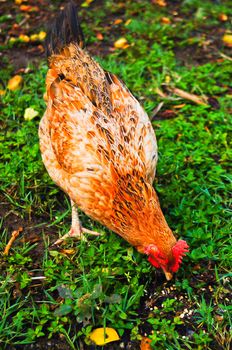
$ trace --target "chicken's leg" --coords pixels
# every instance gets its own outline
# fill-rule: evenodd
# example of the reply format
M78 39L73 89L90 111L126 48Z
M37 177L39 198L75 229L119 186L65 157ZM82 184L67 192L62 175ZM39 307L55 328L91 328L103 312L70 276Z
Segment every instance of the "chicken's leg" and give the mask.
M74 237L80 240L86 240L83 234L83 233L87 233L93 235L98 236L101 234L100 233L86 229L87 228L82 227L81 223L79 219L77 208L76 204L71 200L72 215L72 219L71 228L69 232L57 240L54 244L54 245L58 245L62 243L66 238L70 237Z

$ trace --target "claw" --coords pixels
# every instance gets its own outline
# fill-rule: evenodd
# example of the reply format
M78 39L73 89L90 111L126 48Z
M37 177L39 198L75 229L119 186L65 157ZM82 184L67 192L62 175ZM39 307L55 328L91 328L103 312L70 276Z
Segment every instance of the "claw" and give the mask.
M63 243L66 239L70 237L72 238L76 238L80 240L86 241L86 239L84 235L84 233L90 234L96 236L102 235L101 234L95 231L92 231L83 227L82 226L79 220L77 209L77 208L74 202L71 199L72 215L72 223L70 231L66 234L57 240L54 244L55 245L59 245Z

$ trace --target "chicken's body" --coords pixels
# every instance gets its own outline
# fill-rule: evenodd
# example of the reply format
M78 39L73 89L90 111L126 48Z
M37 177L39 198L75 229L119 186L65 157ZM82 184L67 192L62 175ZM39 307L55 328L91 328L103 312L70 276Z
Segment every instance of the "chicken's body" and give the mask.
M92 218L98 221L123 237L141 252L149 254L146 247L153 245L158 246L160 251L173 263L172 249L175 244L176 240L167 224L160 208L158 199L152 185L154 179L157 160L157 147L155 135L147 114L125 86L116 76L105 71L77 43L69 43L56 54L52 54L50 60L50 68L47 75L46 83L48 102L46 111L41 121L39 133L41 150L43 161L51 177L59 187L63 189L77 206Z

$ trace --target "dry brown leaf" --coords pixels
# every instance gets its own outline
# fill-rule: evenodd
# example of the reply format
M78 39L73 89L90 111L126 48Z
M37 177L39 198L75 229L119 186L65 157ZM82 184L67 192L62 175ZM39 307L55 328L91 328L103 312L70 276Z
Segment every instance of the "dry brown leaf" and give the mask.
M62 249L61 248L60 253L68 255L72 255L73 254L76 252L75 249Z
M15 76L11 78L8 82L7 88L12 91L14 91L20 88L23 81L23 80L22 76L18 75L15 75Z
M43 45L39 45L37 46L32 49L31 48L31 52L38 52L38 51L42 53L43 51L44 53L44 46Z
M142 339L140 345L140 350L152 350L151 346L150 345L151 341L152 340L146 337L142 337Z
M176 114L177 112L173 110L169 109L167 109L167 110L159 112L157 115L157 119L170 119L176 117Z
M28 236L26 237L22 237L24 238L20 239L20 242L24 243L29 242L32 244L33 243L41 241L41 236L31 234L28 238Z
M207 101L210 106L215 109L219 109L220 108L220 104L217 98L215 97L209 96L211 97L208 97Z

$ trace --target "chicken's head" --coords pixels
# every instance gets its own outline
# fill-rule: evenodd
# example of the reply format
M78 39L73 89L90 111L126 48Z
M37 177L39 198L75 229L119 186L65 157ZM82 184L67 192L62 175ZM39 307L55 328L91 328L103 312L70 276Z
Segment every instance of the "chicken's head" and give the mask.
M148 260L154 267L158 268L162 268L167 279L169 281L172 277L173 273L175 273L179 268L183 257L189 250L188 244L183 240L180 240L175 243L176 244L172 247L170 256L166 256L156 245L152 244L149 245L145 250L145 252L148 256Z

